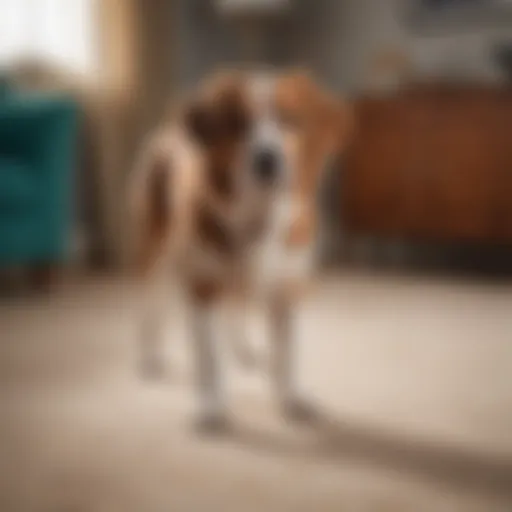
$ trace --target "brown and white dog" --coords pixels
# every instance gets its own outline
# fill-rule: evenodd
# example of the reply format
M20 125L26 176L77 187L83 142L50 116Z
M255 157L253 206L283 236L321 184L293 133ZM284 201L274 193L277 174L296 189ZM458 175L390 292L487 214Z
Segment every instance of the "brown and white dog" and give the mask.
M286 414L301 415L307 411L296 395L293 383L292 340L289 331L289 317L300 290L312 272L316 232L315 197L319 180L328 159L341 150L349 134L350 120L347 106L318 85L306 72L258 73L235 72L219 73L202 85L147 142L131 183L131 200L138 236L139 267L146 288L141 347L141 368L152 375L160 370L159 343L167 271L172 270L187 292L193 311L193 340L197 358L198 385L201 402L200 426L220 427L225 417L219 380L213 319L221 300L231 299L241 306L258 297L264 301L270 316L273 356L270 368L280 404Z

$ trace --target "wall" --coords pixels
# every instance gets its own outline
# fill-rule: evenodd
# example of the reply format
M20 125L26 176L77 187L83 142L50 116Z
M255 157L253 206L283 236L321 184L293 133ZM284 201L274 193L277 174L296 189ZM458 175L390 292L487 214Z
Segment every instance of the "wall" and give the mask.
M429 34L421 35L410 29L405 19L407 13L404 0L324 0L320 3L329 4L327 9L331 22L326 21L321 37L322 49L318 56L323 73L339 86L351 91L358 91L364 86L368 71L369 61L374 51L385 45L395 45L408 50L416 67L421 74L429 76L459 71L467 76L482 79L493 79L500 75L489 56L494 43L505 40L512 41L512 25L477 27L468 26L451 32L448 27L430 30Z
M370 58L375 51L385 45L398 46L407 49L421 74L431 75L459 70L469 76L484 79L495 79L499 73L488 56L493 44L505 40L512 41L512 24L479 28L469 26L450 33L448 28L432 30L426 36L415 33L406 22L408 0L293 0L294 9L286 20L276 27L268 27L261 37L266 40L262 45L258 60L271 63L306 64L325 78L330 84L342 89L356 92L364 86ZM254 58L244 45L245 41L231 24L224 22L212 7L212 2L204 0L175 0L174 27L178 35L177 56L179 83L185 87L197 81L204 73L222 63L232 63Z
M301 55L302 51L298 38L299 28L304 22L304 4L313 5L309 0L295 0L297 7L290 15L275 21L267 20L263 22L254 20L249 23L241 25L221 16L214 6L214 2L207 0L174 0L174 20L173 27L177 35L176 57L178 85L181 89L186 89L196 83L206 74L220 66L253 63L277 65L288 64L293 61L297 55ZM315 7L313 13L318 12Z

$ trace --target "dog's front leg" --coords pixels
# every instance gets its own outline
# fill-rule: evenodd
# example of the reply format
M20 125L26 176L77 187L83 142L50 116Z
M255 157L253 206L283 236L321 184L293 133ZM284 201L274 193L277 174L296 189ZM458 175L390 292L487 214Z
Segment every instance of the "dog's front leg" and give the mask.
M216 345L216 338L217 332L215 318L215 305L210 301L194 301L192 309L192 332L196 363L196 376L199 399L199 411L197 426L199 430L209 432L222 430L227 426L225 415L225 405L223 401L220 378L219 365L220 364L218 347Z
M271 371L279 405L285 417L294 420L307 421L313 418L315 409L305 401L297 391L296 374L296 356L295 352L296 346L293 334L293 322L291 305L287 299L281 297L277 297L272 300L270 305L271 341L273 351L271 367Z

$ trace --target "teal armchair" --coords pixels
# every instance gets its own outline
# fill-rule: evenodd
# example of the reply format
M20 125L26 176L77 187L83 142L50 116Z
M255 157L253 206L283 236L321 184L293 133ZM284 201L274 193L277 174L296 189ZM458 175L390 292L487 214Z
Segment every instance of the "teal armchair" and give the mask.
M16 93L3 93L0 98L0 266L19 265L57 265L66 259L73 215L73 177L76 160L75 154L78 135L78 109L74 100L63 95Z

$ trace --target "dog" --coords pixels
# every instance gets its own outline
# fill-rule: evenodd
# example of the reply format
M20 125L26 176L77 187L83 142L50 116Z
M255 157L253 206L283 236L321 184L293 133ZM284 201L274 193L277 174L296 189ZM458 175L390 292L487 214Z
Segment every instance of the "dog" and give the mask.
M191 327L197 367L197 383L200 402L198 425L205 430L214 430L226 425L225 406L220 386L214 320L222 301L229 300L241 316L246 304L257 299L265 305L271 326L272 356L269 370L276 390L279 406L286 416L298 419L308 416L309 408L296 392L293 359L293 338L290 331L292 311L313 271L317 225L316 190L326 163L344 149L351 129L351 116L348 104L319 85L307 72L296 70L285 72L254 72L232 71L220 72L209 78L174 110L145 143L131 181L130 191L133 228L137 234L137 266L145 291L140 333L140 363L144 374L155 375L162 371L160 349L165 287L170 282L180 282L188 297L192 314ZM167 277L169 271L174 272L174 278Z

